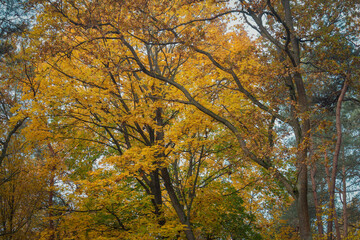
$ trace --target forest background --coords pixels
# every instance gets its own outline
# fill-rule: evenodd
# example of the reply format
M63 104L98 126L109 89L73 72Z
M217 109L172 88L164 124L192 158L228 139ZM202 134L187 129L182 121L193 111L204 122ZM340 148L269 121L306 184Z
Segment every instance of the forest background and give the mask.
M360 21L358 0L258 0L254 1L192 0L103 0L2 0L0 11L0 231L0 239L301 239L359 239L360 122L359 41ZM247 36L250 28L257 33L252 37Z

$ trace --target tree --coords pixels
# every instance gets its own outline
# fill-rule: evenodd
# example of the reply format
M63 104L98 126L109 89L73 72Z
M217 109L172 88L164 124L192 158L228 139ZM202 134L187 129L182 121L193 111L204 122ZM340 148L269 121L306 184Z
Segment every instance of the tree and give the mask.
M122 205L129 204L128 195L123 194L116 204L110 204L107 200L113 198L112 193L105 192L96 204L99 208L91 209L83 208L87 201L95 202L90 196L75 202L76 209L68 211L79 211L95 220L78 232L82 234L92 228L92 224L99 224L107 228L116 225L119 230L129 238L134 228L145 221L152 227L143 229L148 236L166 237L182 229L189 240L204 233L192 229L196 224L191 220L197 191L202 188L207 191L212 191L208 186L213 181L220 181L230 168L239 165L219 153L232 147L220 147L221 144L230 145L216 139L215 135L222 134L216 132L217 124L193 109L185 106L177 100L179 92L169 91L164 85L145 75L132 71L128 58L121 53L127 50L110 39L103 41L88 41L88 31L83 35L64 26L59 26L59 31L49 31L46 27L41 26L32 33L52 38L46 34L65 35L56 37L59 41L57 46L44 46L42 53L55 53L59 55L52 56L46 55L40 56L36 79L25 83L24 88L28 93L25 98L32 100L29 104L37 117L32 118L32 122L26 130L35 135L31 138L49 139L56 142L65 142L76 161L85 161L90 171L96 168L101 172L98 185L107 187L110 180L114 188L119 190L114 197L130 188L129 192L135 195L130 199L139 199L138 205L144 206L145 213L128 218L132 221L121 220L119 225L118 218L124 214ZM175 77L177 64L174 60L167 62L157 56L163 53L174 54L172 46L154 47L147 48L150 61L156 71L163 72L172 71ZM86 180L88 187L84 183L83 176L90 178L90 173L83 172L81 185L87 196L99 195L91 191L92 181ZM108 168L96 166L101 161L106 166L110 166L116 171L108 173ZM71 53L67 51L69 46L75 42L82 48L72 48ZM180 223L181 228L168 228L174 221ZM235 226L231 223L232 232L242 224ZM165 212L166 207L170 207L172 211ZM133 238L139 238L138 233L134 233ZM134 204L134 212L140 208ZM243 218L252 216L244 213ZM109 236L119 232L109 232ZM48 11L42 17L46 19ZM43 43L34 41L34 45ZM130 182L124 185L120 181ZM246 229L250 232L251 224ZM225 217L224 224L229 221ZM65 221L63 226L69 227ZM69 158L65 153L64 159Z
M12 154L8 156L0 168L1 178L7 177L11 176L11 180L2 183L0 190L0 203L1 207L0 216L0 235L2 239L32 239L36 237L38 233L37 232L42 221L38 219L41 215L41 209L46 196L44 180L39 173L41 172L41 164L27 155L27 159L24 158L25 152L24 150L20 151L18 150L24 147L22 141L18 138L12 140L11 146L9 149Z
M1 1L0 20L0 63L3 70L1 75L0 90L0 99L1 107L0 111L1 137L0 143L1 147L0 158L0 167L8 154L8 148L11 147L11 141L14 135L18 133L21 127L25 123L25 118L17 119L17 121L11 121L11 119L16 113L12 109L16 107L19 102L20 95L21 90L18 88L17 84L19 80L19 75L13 73L17 70L22 69L16 65L23 60L16 56L17 51L15 45L20 43L18 35L24 31L26 26L26 20L20 17L25 11L24 3L20 1ZM5 181L8 179L4 179L1 181Z
M287 72L282 76L283 84L291 101L286 101L274 108L265 101L259 101L255 94L250 92L243 85L233 65L229 64L212 52L199 47L200 44L182 32L178 32L179 26L187 26L191 28L194 22L210 20L221 16L221 14L200 18L170 27L166 22L152 16L152 12L148 15L152 24L156 25L163 31L167 31L172 34L176 40L188 46L190 50L207 56L214 66L228 74L233 79L237 86L237 90L243 93L255 106L291 127L296 139L296 169L297 175L296 186L291 186L290 181L279 172L276 173L277 177L285 186L290 194L297 198L300 233L302 239L311 239L310 222L308 211L307 188L308 179L307 170L307 160L309 152L309 142L311 126L309 115L311 108L308 91L306 89L306 76L301 70L303 57L308 53L322 55L322 51L314 52L305 44L301 43L308 40L317 42L316 38L319 33L326 32L331 34L333 38L328 39L320 37L319 45L327 46L335 41L342 43L337 37L340 30L332 26L334 22L325 22L317 28L315 32L309 29L309 21L304 24L299 20L301 16L297 11L301 8L303 17L304 5L292 5L290 1L273 2L269 1L252 3L244 1L239 1L239 5L234 9L227 12L238 12L243 14L247 22L275 47L273 54L279 64L283 64ZM247 146L237 127L232 124L227 118L214 112L196 100L182 84L153 71L144 63L136 50L128 41L124 31L118 31L122 34L121 39L124 45L128 47L135 59L134 61L141 71L153 77L170 84L181 90L191 103L206 114L221 122L229 128L236 136L247 156L266 169L272 169L269 156L265 156L265 158L257 157ZM335 20L335 25L340 22L337 17L348 17L359 14L355 11L336 11L333 16ZM339 9L347 8L349 3L330 2L325 7L331 7L335 6ZM342 71L346 76L347 72L341 63L337 65L331 64L333 71ZM334 157L331 189L334 185L337 157ZM284 104L289 110L288 117L277 110ZM352 70L357 66L356 54L350 61ZM316 12L316 16L328 18L328 14L321 10ZM349 31L352 22L342 21ZM340 54L341 59L344 55L331 49L331 54ZM329 58L328 64L335 62ZM305 48L305 55L300 51ZM343 90L346 91L347 81ZM251 17L252 23L247 19ZM267 18L266 24L263 18ZM352 40L346 38L347 42ZM146 45L146 40L142 40ZM334 204L330 204L331 209Z
M162 167L166 153L166 141L165 127L172 119L170 112L183 111L180 107L166 113L166 102L183 103L193 106L206 115L221 124L232 133L232 142L237 151L237 158L250 160L257 172L263 170L274 177L290 196L296 199L301 239L311 239L308 203L308 169L312 127L312 118L317 112L310 100L314 93L311 86L331 83L333 75L349 76L346 81L350 84L357 75L358 54L347 51L352 39L339 37L343 28L349 31L351 36L357 36L356 22L357 9L351 1L319 3L315 1L294 2L289 0L277 1L239 1L230 7L221 2L183 1L139 1L130 2L44 2L44 13L39 17L43 21L34 32L40 31L44 38L51 40L47 43L38 42L45 55L57 55L56 61L50 58L51 67L57 71L49 80L51 101L46 104L64 112L58 100L69 95L76 97L65 101L69 106L68 115L80 122L97 126L93 133L103 145L108 145L122 156L123 149L127 150L123 156L134 156L134 143L128 141L127 136L144 143L151 154L152 163L149 172L141 173L141 168L135 168L138 174L149 177L152 181L143 185L154 197L153 206L159 217L163 214L157 206L163 205L160 176L181 223L187 226L185 233L190 240L194 235L190 221L183 209L170 178L168 166ZM255 46L246 36L242 27L237 26L228 30L229 18L234 15L243 17L247 24L259 32L264 41ZM136 118L129 123L122 120L108 121L118 114L115 110L123 109L124 113ZM132 89L128 95L135 108L127 111L122 89ZM307 69L320 69L326 81L309 73ZM69 83L83 83L79 87L69 90ZM289 141L282 141L283 131L292 131L286 136ZM115 95L118 102L116 106L109 100ZM146 114L151 116L151 120L145 118L135 119ZM71 110L73 105L77 105L75 115ZM332 171L336 173L336 157ZM331 181L335 181L336 174L332 174ZM116 76L114 85L111 75ZM124 143L125 148L116 144ZM146 178L138 180L146 183ZM137 89L132 88L135 81ZM57 112L48 115L56 116Z

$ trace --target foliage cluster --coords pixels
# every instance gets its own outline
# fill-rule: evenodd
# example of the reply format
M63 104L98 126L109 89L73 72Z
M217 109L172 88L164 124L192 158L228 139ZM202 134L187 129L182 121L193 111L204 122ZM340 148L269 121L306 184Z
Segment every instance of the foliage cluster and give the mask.
M359 155L359 30L359 4L350 0L309 1L273 0L264 1L120 0L36 0L27 2L5 2L7 7L0 10L1 71L0 78L0 238L7 239L292 239L355 239L359 237ZM251 39L245 30L251 28L259 34ZM36 16L36 20L25 17L25 13Z

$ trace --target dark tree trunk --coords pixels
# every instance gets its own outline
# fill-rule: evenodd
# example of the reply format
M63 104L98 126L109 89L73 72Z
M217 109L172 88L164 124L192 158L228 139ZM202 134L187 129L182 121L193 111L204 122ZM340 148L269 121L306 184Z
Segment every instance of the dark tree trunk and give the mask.
M162 179L164 180L164 184L171 201L171 203L175 210L178 216L181 223L187 226L187 227L184 231L188 240L195 240L195 237L193 233L189 218L186 215L182 205L180 203L177 197L171 182L171 179L168 172L167 168L163 168L162 170L161 168Z
M323 237L324 232L323 227L323 223L321 217L322 211L321 213L321 208L319 204L317 193L316 181L315 177L316 173L316 164L314 163L311 170L311 175L312 187L314 202L316 212L317 224L319 235L320 238Z

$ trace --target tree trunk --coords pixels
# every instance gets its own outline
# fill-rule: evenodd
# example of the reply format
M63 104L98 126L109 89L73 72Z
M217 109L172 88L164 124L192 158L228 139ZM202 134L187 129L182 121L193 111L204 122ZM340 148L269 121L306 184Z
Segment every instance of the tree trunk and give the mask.
M290 39L291 50L287 44L284 45L284 49L288 56L295 71L293 74L294 83L296 87L297 97L297 102L300 112L299 111L300 116L295 113L297 123L301 122L300 129L294 125L294 130L298 132L297 141L297 145L298 149L296 162L298 175L297 184L297 192L298 208L297 206L299 221L300 235L301 239L305 240L312 239L311 235L310 222L308 203L308 178L307 159L309 151L308 142L310 138L310 120L308 116L309 105L303 79L301 74L298 69L300 68L301 62L300 43L295 31L294 26L293 17L289 0L281 0L284 10L284 20L286 36Z
M329 215L330 220L328 224L328 228L329 238L327 239L332 239L333 232L332 229L332 219L336 217L335 214L335 185L336 177L338 162L341 146L342 139L341 118L341 111L342 103L346 93L348 86L348 82L346 79L342 88L341 93L337 102L336 111L336 126L337 138L333 160L330 187L329 185L330 202L329 206L330 210L330 217ZM339 228L340 227L336 226L337 229L336 234L338 240L341 239ZM338 225L337 222L336 225Z
M299 220L300 236L302 240L310 240L311 238L310 220L309 213L307 192L308 184L308 180L307 167L306 163L301 162L298 168L298 179L297 188L298 192L297 197L297 201L298 205L297 208ZM304 154L303 152L302 154L303 158L297 159L300 160L304 161L307 159L303 156Z
M50 187L48 203L48 207L49 225L49 229L51 233L50 232L49 240L54 240L55 238L55 226L53 218L54 217L53 212L53 206L54 190L53 192L54 184L54 178L53 173L54 169L52 169L51 171L50 184L49 188Z
M297 136L297 146L298 150L297 155L297 167L298 177L297 181L298 199L298 212L299 220L300 236L302 240L312 239L311 234L310 221L308 203L308 177L307 160L309 151L310 127L310 119L306 115L309 109L308 104L307 96L303 80L301 74L298 72L294 72L294 82L297 90L298 100L297 98L298 105L300 109L300 117L303 118L303 122L301 126L301 130L294 127L294 131L299 133ZM297 122L301 122L300 121L297 117Z
M323 223L321 217L322 213L321 208L319 205L316 186L316 181L315 177L316 173L316 166L314 162L312 169L311 170L311 177L313 194L315 209L316 211L317 225L320 238L324 237L323 236L324 231L323 228Z
M54 217L53 212L53 208L52 210L54 203L53 205L54 194L55 176L56 164L55 166L54 159L57 157L55 152L51 144L49 143L48 142L48 146L50 153L51 157L53 158L51 162L52 166L50 170L49 194L48 199L48 207L49 227L50 232L49 239L50 240L55 240L55 226L53 218Z
M161 188L160 184L159 171L160 170L156 169L150 173L151 181L150 183L151 193L153 196L153 203L155 211L155 215L158 217L158 222L160 226L163 226L165 223L165 219L163 215L162 206L163 205Z
M347 210L347 202L346 193L347 195L346 188L346 177L345 164L342 166L343 180L343 189L342 193L343 197L343 222L344 236L345 240L347 238L348 228ZM345 163L345 157L344 151L343 150L343 159Z
M183 208L178 199L171 183L171 179L168 172L167 168L162 168L161 171L162 179L164 180L164 184L171 201L171 203L175 210L178 216L181 223L187 226L187 227L184 231L188 240L195 240L195 236L194 236L190 222L189 217L187 217Z

